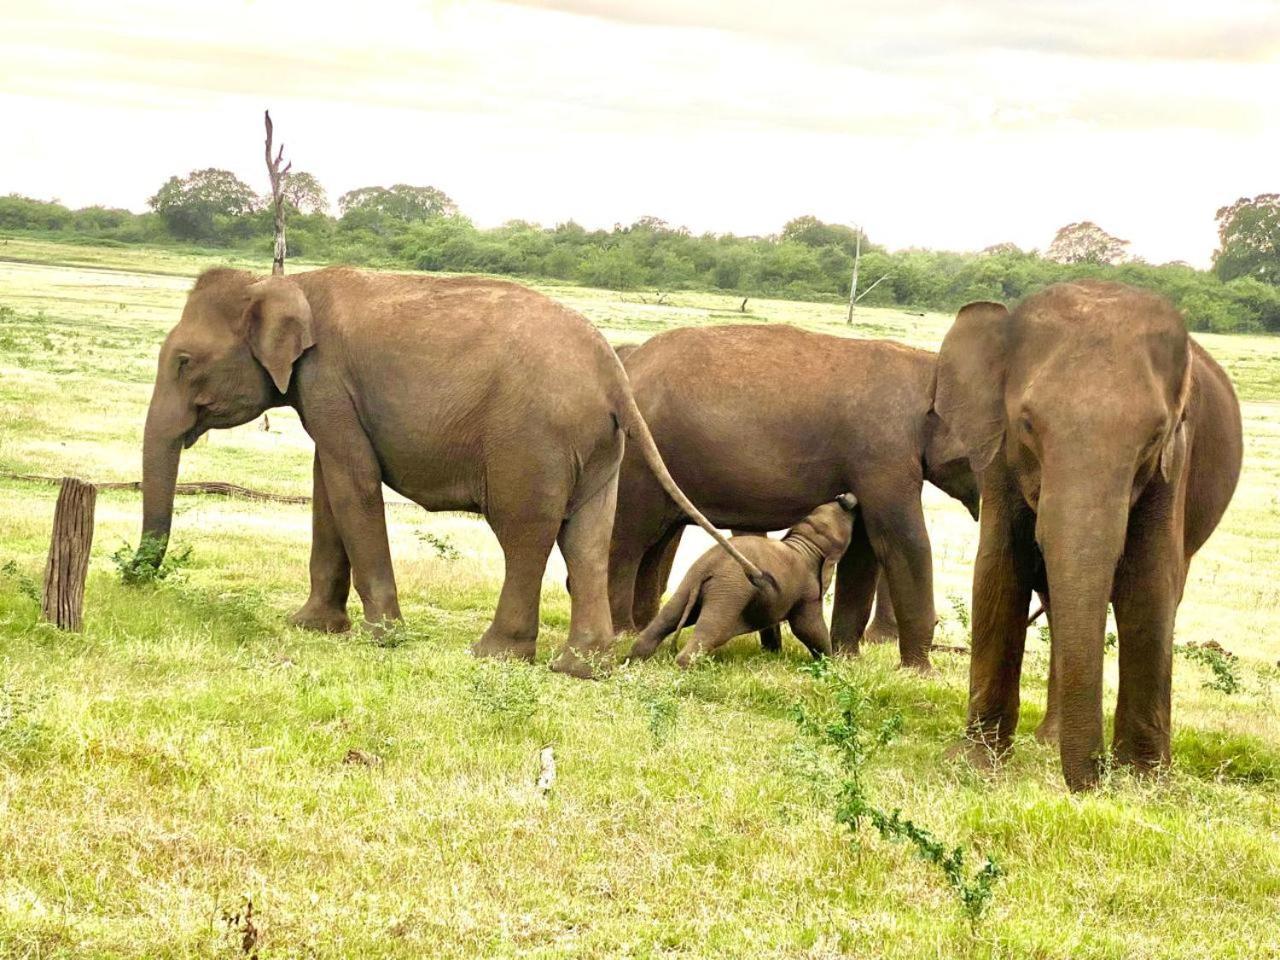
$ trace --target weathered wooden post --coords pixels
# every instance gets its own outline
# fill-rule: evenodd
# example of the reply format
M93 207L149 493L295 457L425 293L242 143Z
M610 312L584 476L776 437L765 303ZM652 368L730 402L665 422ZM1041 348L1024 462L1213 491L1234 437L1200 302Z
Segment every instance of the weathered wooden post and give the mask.
M97 488L93 485L71 477L64 477L55 509L53 530L43 586L42 616L62 630L78 631L82 625L83 597L93 536Z

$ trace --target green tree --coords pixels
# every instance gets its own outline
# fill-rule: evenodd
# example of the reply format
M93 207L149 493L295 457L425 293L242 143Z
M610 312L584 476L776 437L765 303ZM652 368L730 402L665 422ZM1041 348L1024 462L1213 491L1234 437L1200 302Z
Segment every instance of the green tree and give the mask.
M309 172L291 171L282 175L282 191L285 201L299 212L316 214L326 212L328 205L327 193L316 177Z
M1220 245L1214 256L1214 270L1221 280L1228 281L1238 277L1252 277L1271 284L1280 284L1280 194L1263 194L1253 198L1241 198L1231 205L1220 208L1216 213Z
M417 187L405 184L396 184L389 188L378 186L363 187L347 192L340 197L338 203L344 226L372 229L378 232L385 232L398 225L458 215L457 204L442 191L432 186Z
M1095 264L1116 264L1124 259L1129 242L1113 236L1091 221L1083 221L1066 225L1058 231L1047 252L1048 259L1061 263L1070 264L1088 263Z
M780 239L815 248L837 246L852 256L857 246L857 238L860 231L844 225L826 223L811 214L794 218L785 224ZM861 235L861 245L864 252L869 248L869 241L864 231Z
M180 239L211 241L225 241L230 233L247 236L247 223L242 230L234 230L234 222L253 212L257 204L256 196L250 187L241 181L231 172L214 168L192 171L186 178L172 176L148 201L151 208L160 216L169 232Z

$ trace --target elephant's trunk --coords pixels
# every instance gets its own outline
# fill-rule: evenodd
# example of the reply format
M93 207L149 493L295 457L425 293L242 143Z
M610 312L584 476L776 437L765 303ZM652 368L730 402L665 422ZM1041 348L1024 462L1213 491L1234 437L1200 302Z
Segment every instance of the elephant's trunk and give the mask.
M154 398L148 414L144 435L142 492L143 496L142 537L134 563L148 563L158 566L164 556L171 525L176 482L184 436L158 408Z
M1124 546L1128 512L1128 484L1119 476L1112 482L1081 482L1081 473L1076 473L1056 491L1046 482L1038 510L1037 539L1044 555L1049 588L1052 653L1061 726L1060 751L1063 775L1072 791L1086 790L1096 785L1103 748L1103 657L1107 614L1116 568Z

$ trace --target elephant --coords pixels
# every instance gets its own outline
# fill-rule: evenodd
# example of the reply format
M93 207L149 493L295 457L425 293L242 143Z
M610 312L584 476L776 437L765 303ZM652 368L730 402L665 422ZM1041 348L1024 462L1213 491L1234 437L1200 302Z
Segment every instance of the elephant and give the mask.
M789 622L794 634L816 658L832 654L831 642L821 606L837 563L848 548L853 533L856 498L846 493L812 511L780 540L752 535L732 539L741 551L772 576L776 587L758 589L716 548L706 551L692 566L673 595L641 633L628 658L648 659L667 636L679 632L687 624L695 624L694 636L677 655L676 664L685 669L698 657L712 652L737 635Z
M893 610L886 579L878 575L872 621L865 631L863 639L871 643L896 642L898 638L897 623ZM660 593L669 582L671 570L681 537L681 531L677 531L671 538L662 556L656 577ZM775 624L758 631L762 649L769 652L779 652L782 646L781 625ZM614 344L615 353L623 361L642 344L636 343ZM760 535L762 531L732 530L734 536Z
M576 676L590 676L615 645L607 597L607 557L624 446L653 470L660 485L737 559L752 580L765 583L758 570L706 521L671 478L634 401L624 370L602 336L581 315L519 284L480 278L373 274L346 268L328 268L284 278L224 269L207 270L193 285L179 322L164 340L145 426L143 450L143 539L157 546L150 559L157 563L168 540L180 453L208 430L250 422L270 407L292 405L314 443L310 597L291 619L298 626L334 632L349 628L346 606L353 577L367 622L375 626L402 619L384 516L382 483L428 510L466 510L484 515L505 553L505 577L492 622L472 648L474 654L534 659L541 583L550 549L558 541L574 584L568 641L551 667Z
M881 643L898 642L897 624L886 578L878 572L876 581L874 611L870 622L862 636L862 641L868 643ZM669 582L671 571L683 531L677 530L668 541L656 568L657 572L654 578L660 593ZM778 653L782 648L782 634L780 625L771 625L758 631L762 651ZM766 535L760 531L736 530L731 531L735 537Z
M996 303L978 302L962 308L939 350L934 410L960 439L982 481L982 515L973 582L972 646L966 738L955 750L987 765L1009 753L1018 719L1020 676L1030 595L1039 591L1048 614L1051 639L1049 704L1041 735L1057 736L1063 777L1072 792L1096 785L1103 746L1103 657L1108 601L1113 605L1119 637L1119 685L1112 750L1116 761L1144 770L1169 761L1173 630L1191 559L1217 526L1236 488L1242 457L1241 415L1232 385L1221 367L1187 333L1183 319L1171 302L1153 292L1113 282L1084 280L1052 285L1026 298L1011 311Z
M858 340L810 332L784 325L760 324L678 329L660 333L626 355L625 364L637 401L673 476L717 525L735 530L765 531L788 528L804 517L813 505L850 490L860 501L851 545L838 566L831 640L837 652L856 653L869 617L879 569L883 567L899 628L899 647L902 664L926 670L935 621L930 545L921 502L922 483L927 479L961 502L977 517L978 486L963 448L931 410L935 355L888 341ZM625 454L619 482L619 506L610 553L610 599L615 630L626 631L645 626L656 613L669 569L670 550L686 521L632 453Z

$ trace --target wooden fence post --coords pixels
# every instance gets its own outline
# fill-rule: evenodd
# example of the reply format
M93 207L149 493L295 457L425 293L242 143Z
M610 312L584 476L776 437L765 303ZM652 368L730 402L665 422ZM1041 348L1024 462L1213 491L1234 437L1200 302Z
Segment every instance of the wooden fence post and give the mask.
M82 625L83 599L94 529L94 516L97 490L95 485L64 476L55 510L53 531L44 580L42 616L62 630L78 631Z

